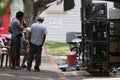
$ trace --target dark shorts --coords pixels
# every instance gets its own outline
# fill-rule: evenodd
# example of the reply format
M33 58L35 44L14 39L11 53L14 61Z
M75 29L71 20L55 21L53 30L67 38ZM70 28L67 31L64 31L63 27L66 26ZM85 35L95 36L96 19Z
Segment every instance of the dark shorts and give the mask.
M21 54L20 53L21 41L21 36L16 36L15 38L11 39L10 50L11 55L13 53Z

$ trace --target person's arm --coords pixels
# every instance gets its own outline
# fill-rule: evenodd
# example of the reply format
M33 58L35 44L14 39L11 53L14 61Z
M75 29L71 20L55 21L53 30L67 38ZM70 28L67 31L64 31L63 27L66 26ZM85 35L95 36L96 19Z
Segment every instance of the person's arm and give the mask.
M44 31L44 33L43 37L42 46L43 46L46 39L47 32L47 28L45 26Z
M43 46L46 38L46 34L44 34L43 37L42 46Z
M21 20L20 22L23 27L24 28L28 27L27 26L24 20Z
M22 25L20 20L18 19L19 20L15 20L14 23L17 28L22 32L24 27Z
M27 26L24 20L23 23L24 28L28 27Z
M20 31L23 31L24 29L24 27L22 26L20 26Z
M23 31L24 28L26 28L26 24L24 20L20 20L19 30L22 31Z

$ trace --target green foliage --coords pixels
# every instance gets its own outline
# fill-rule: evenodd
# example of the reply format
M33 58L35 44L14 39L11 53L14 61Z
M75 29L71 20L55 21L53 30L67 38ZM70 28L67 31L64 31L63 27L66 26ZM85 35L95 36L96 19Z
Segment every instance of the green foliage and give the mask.
M48 53L54 55L63 55L67 53L68 51L69 53L69 48L66 43L58 42L50 41L46 41L45 43L45 47L46 45L49 49Z
M9 4L10 6L10 3L14 0L10 0L7 2L3 1L5 0L0 0L0 16L4 15L6 12L6 8Z
M4 14L6 12L5 3L6 2L0 1L0 16Z

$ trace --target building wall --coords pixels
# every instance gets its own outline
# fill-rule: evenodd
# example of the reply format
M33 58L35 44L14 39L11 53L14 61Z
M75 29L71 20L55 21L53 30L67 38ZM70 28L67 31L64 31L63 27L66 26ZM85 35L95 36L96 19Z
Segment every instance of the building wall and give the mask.
M75 0L75 5L74 9L72 9L66 12L63 11L63 3L59 5L57 5L54 3L52 3L54 4L40 15L45 17L45 22L43 23L47 26L48 30L47 40L55 41L60 42L66 42L66 33L69 32L81 32L81 27L80 14L81 16L80 11L80 7L81 5L80 0Z

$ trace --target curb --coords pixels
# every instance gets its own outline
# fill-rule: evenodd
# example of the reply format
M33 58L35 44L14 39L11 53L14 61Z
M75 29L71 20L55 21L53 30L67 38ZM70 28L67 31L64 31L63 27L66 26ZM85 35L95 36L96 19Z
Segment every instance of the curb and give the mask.
M58 66L55 60L52 55L49 55L48 53L49 60L53 65L54 68L57 73L58 73L61 80L70 80L67 78L68 77L64 75L60 69L58 69Z

